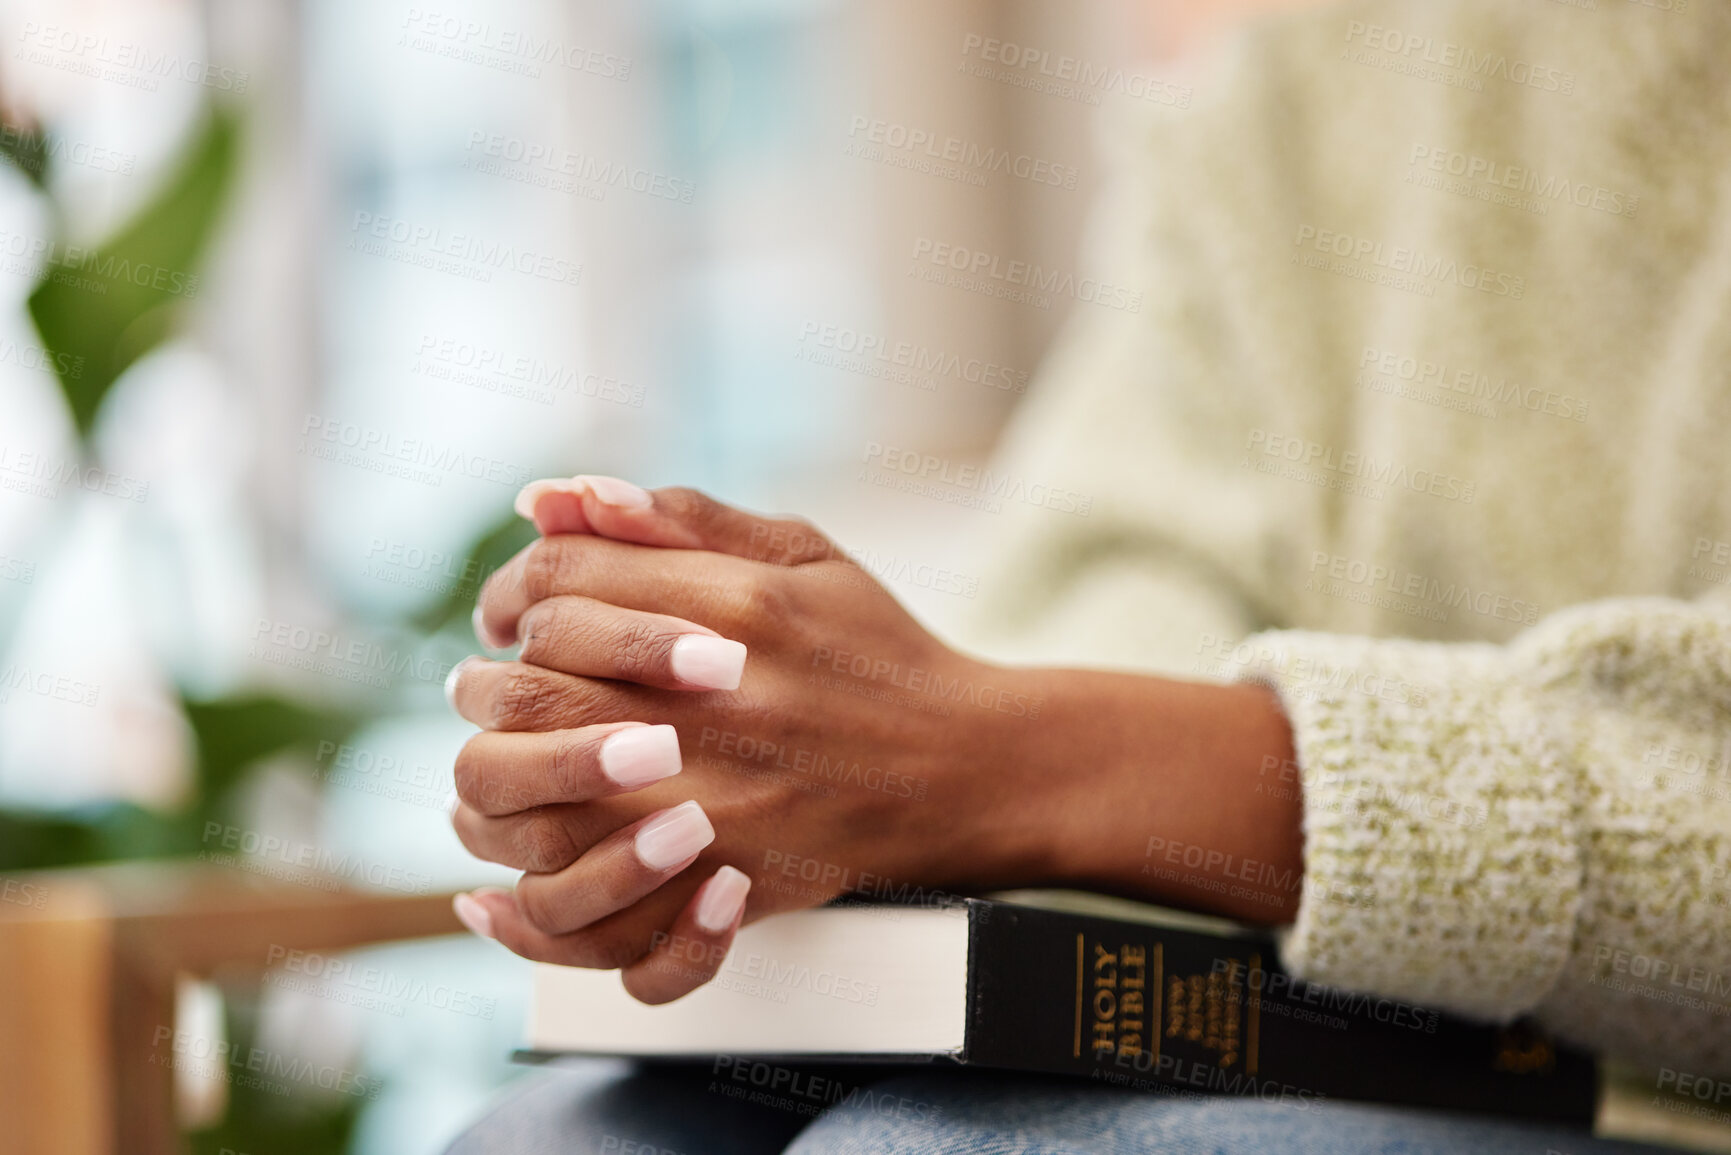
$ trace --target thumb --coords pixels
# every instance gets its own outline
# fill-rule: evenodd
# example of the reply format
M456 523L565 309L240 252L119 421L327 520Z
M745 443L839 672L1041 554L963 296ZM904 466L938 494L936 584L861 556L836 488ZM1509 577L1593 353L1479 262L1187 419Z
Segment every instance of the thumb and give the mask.
M848 560L844 552L814 526L797 518L768 518L721 503L693 488L669 487L649 491L616 477L582 474L572 478L532 481L517 496L515 510L532 521L543 536L568 533L586 533L632 543L671 548L700 549L778 565L795 565L826 559Z

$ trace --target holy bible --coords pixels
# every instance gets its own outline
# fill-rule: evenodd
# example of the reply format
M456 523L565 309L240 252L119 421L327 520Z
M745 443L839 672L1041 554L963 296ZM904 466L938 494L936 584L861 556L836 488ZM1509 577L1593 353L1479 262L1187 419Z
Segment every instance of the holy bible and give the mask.
M796 1062L939 1062L1077 1076L1124 1088L1248 1096L1300 1105L1334 1097L1593 1125L1599 1083L1593 1059L1526 1028L1474 1023L1410 1003L1324 987L1292 978L1277 966L1273 937L1234 924L1096 896L1020 893L927 906L845 904L779 915L742 929L714 981L682 999L654 1008L627 996L615 972L537 966L524 1060L583 1053L686 1061L726 1055Z

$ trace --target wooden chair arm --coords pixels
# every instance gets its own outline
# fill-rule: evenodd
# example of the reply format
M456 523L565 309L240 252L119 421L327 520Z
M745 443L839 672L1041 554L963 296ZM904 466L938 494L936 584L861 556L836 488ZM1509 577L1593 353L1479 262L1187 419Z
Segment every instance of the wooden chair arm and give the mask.
M221 967L263 968L271 948L329 951L460 931L447 893L411 894L339 888L265 877L228 866L173 860L114 864L0 877L0 1119L6 1122L5 1148L35 1155L176 1155L183 1148L173 1106L173 1069L163 1061L160 1028L173 1025L176 979L186 974L205 978Z

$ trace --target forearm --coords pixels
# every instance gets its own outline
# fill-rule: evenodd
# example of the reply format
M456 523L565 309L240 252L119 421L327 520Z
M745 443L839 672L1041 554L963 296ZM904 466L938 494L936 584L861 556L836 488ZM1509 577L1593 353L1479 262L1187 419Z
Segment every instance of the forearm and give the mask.
M1042 703L1039 718L995 725L988 749L992 821L1004 834L1015 881L1104 891L1265 923L1289 922L1297 910L1303 875L1302 802L1293 760L1291 728L1274 693L1257 685L1220 686L1133 675L1071 670L1019 670L1023 692Z

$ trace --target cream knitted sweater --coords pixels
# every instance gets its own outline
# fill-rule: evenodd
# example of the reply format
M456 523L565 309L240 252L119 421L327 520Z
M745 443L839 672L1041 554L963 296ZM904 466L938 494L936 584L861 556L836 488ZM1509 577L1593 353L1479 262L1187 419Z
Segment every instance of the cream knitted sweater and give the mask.
M1731 4L1707 0L1677 10L1626 0L1598 0L1596 10L1541 0L1415 0L1336 6L1263 28L1234 46L1186 113L1159 108L1117 136L1126 162L1089 244L1102 279L1145 291L1136 313L1083 303L1007 438L1004 470L1093 497L1087 517L1021 506L996 517L999 578L982 586L976 645L999 657L1266 681L1278 688L1294 727L1305 806L1307 893L1283 952L1290 968L1319 980L1497 1019L1527 1012L1600 1051L1702 1074L1731 1075L1731 360Z

